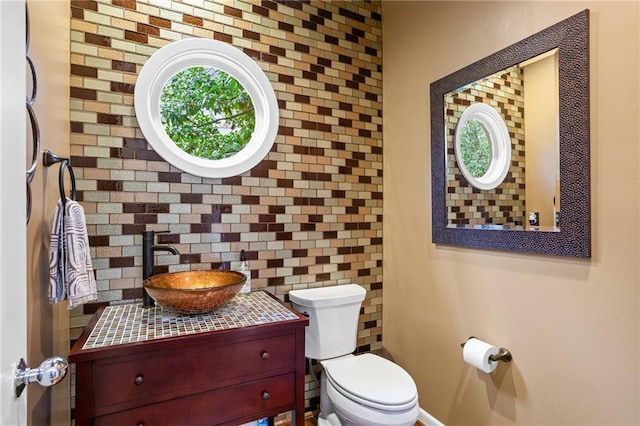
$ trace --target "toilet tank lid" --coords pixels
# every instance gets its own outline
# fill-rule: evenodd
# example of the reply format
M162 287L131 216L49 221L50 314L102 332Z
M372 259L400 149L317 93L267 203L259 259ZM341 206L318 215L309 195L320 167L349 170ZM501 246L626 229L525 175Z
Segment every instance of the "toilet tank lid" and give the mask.
M290 301L301 306L310 307L318 307L335 306L353 303L358 303L363 301L367 291L359 285L355 284L346 284L327 287L322 287L298 290L293 290L289 292L289 297Z

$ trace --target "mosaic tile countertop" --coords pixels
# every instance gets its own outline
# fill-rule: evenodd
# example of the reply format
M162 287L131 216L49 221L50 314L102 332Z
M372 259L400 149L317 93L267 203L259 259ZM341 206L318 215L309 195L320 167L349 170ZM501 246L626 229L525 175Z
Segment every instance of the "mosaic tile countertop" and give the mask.
M181 336L205 332L243 327L297 319L298 317L281 304L262 291L236 295L229 303L210 313L195 315L183 315L171 309L160 306L152 308L142 308L141 304L131 304L108 306L104 310L84 345L82 350L93 349L122 344L139 342L176 336Z

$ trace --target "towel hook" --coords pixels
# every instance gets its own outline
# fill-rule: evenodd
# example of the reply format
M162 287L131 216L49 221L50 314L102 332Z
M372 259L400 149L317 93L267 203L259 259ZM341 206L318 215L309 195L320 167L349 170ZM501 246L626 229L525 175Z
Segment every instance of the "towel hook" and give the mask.
M59 184L60 198L63 204L66 204L66 193L64 185L64 176L65 168L68 169L71 183L71 188L70 199L76 200L77 194L75 176L69 158L59 157L48 150L43 151L43 163L46 168L58 163L61 163L59 174Z

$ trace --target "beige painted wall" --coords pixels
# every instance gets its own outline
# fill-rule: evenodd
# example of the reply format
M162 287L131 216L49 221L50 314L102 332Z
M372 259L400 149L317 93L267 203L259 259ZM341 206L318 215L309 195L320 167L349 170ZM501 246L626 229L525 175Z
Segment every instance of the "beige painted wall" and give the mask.
M69 135L69 86L70 6L68 0L50 1L29 1L29 9L31 29L31 39L28 54L35 64L38 84L38 94L34 106L41 134L41 149L51 151L60 156L68 157L70 148ZM36 367L47 358L56 355L66 357L69 350L69 315L64 303L53 306L48 301L48 277L49 221L56 202L60 199L58 180L59 164L47 169L40 162L32 184L33 209L31 219L27 228L28 236L27 258L28 274L27 308L28 312L28 351L27 362L30 367ZM70 386L71 374L53 388L43 388L35 384L28 387L28 425L70 425Z
M525 424L529 425L594 424L640 424L639 407L639 210L640 192L638 176L639 144L639 2L482 2L413 2L383 1L384 79L384 268L383 345L390 355L413 375L418 385L421 406L446 424ZM580 260L439 246L431 243L429 83L569 16L587 7L591 10L592 233L593 258ZM513 351L514 361L487 376L463 363L460 343L472 334Z

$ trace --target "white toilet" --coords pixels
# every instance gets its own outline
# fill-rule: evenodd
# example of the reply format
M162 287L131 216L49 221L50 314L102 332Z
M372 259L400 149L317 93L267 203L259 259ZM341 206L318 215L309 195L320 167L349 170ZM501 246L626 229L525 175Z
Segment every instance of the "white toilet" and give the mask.
M319 425L390 426L414 426L419 414L418 395L415 383L409 374L399 366L390 361L376 355L368 353L356 356L352 354L356 347L358 320L361 304L365 297L366 291L359 285L350 284L336 286L290 291L289 296L294 308L300 312L309 316L309 324L306 329L305 342L305 354L307 358L319 360L322 367Z

